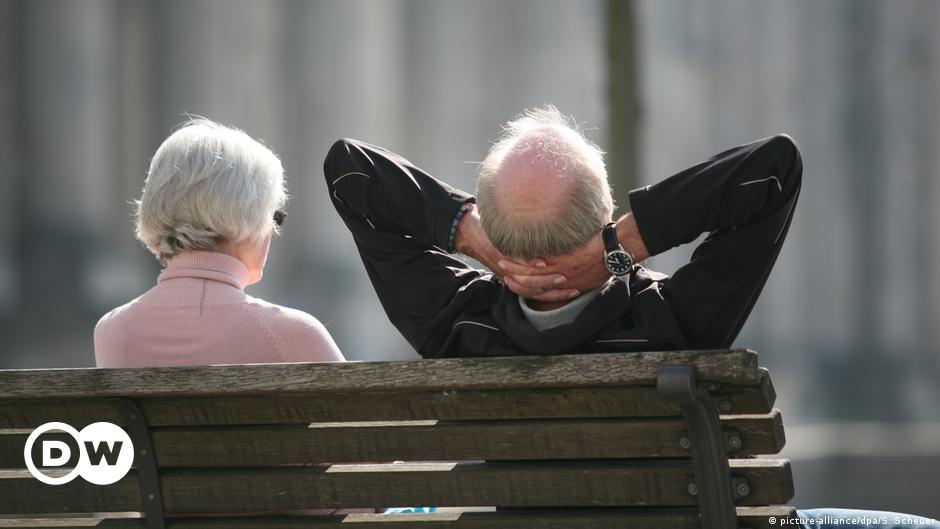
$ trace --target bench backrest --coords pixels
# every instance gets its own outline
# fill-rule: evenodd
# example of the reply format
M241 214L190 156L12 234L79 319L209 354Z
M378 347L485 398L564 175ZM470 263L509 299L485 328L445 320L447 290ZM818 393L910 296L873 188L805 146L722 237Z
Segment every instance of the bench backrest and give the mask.
M721 414L720 423L740 523L749 527L768 527L767 516L793 516L792 508L782 507L794 494L788 461L750 457L778 453L785 442L781 417L772 407L775 395L767 371L759 368L755 352L737 350L327 364L269 364L133 369L0 370L0 526L34 526L39 522L3 520L3 515L26 519L51 514L72 516L55 527L154 527L158 512L166 516L165 527L316 527L355 523L356 528L530 527L535 528L700 527L697 470L690 457L694 426L656 388L662 366L694 366L695 379ZM113 485L94 485L80 478L63 485L46 485L24 471L24 447L31 430L49 422L63 422L78 430L100 420L122 426L134 440L135 470ZM399 515L274 516L275 512L320 509L408 507L500 506L499 512ZM110 518L106 513L147 512L151 520ZM67 434L51 432L42 438L68 441ZM97 513L97 520L81 520L75 513ZM40 461L38 443L33 443L34 461ZM222 516L248 512L250 517Z

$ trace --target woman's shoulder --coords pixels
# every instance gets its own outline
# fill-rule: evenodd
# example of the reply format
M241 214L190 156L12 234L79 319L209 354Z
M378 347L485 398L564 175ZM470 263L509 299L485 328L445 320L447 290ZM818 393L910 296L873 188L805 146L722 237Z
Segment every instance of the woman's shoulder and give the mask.
M121 356L126 348L124 346L129 339L128 331L138 325L145 325L138 314L139 297L117 307L104 314L96 323L93 334L93 343L97 367L109 367L115 364L117 358Z
M253 312L283 324L301 327L323 327L317 318L305 311L277 304L258 298L252 296L246 295L244 302L247 308Z
M128 302L113 309L101 316L96 324L95 329L95 334L116 328L120 328L122 323L126 323L126 320L133 319L136 311L136 308L139 303L140 297L132 299Z
M255 297L247 296L245 302L246 309L252 312L275 334L277 339L284 347L286 353L292 357L285 361L343 361L344 357L324 324L314 316L304 311L272 303Z

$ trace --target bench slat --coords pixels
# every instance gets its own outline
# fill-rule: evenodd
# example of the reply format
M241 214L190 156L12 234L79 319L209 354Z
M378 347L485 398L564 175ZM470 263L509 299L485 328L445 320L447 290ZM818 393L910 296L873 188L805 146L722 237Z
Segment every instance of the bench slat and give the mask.
M32 477L26 470L13 473L4 470L0 475L0 515L13 514L41 514L96 513L142 511L141 498L137 477L134 471L114 485L104 486L93 485L80 478L62 485L47 485Z
M420 361L225 365L177 367L173 368L0 370L0 398L53 398L95 396L225 395L303 392L354 392L400 390L442 390L513 388L529 388L653 384L660 366L668 364L694 364L701 379L734 384L756 384L760 379L756 353L745 350L725 351L693 351L632 353L466 359L441 359Z
M418 527L422 529L504 529L521 527L536 529L693 529L699 528L697 508L650 508L616 509L563 509L531 511L442 513L403 515L293 516L194 518L172 518L167 520L167 529L301 529L325 527L351 527L357 529L389 529ZM74 529L93 527L100 529L145 529L145 522L140 519L113 518L109 519L70 518L58 520L27 519L9 520L0 519L0 529L29 527L35 529L47 528ZM796 517L795 509L788 506L737 507L737 515L741 526L753 529L778 529L781 519ZM775 524L768 523L770 516L775 518Z
M145 524L140 520L135 520L129 521L134 525L126 525L124 520L86 518L0 518L0 528L60 529L87 529L91 527L134 527L145 528ZM115 522L119 525L110 525Z
M677 412L660 397L653 386L627 386L536 389L474 390L419 392L334 393L312 394L176 398L170 397L137 399L151 426L254 424L392 420L475 420L541 418L676 416ZM48 422L64 422L78 428L97 421L125 424L114 403L102 398L52 399L0 399L0 428L34 428ZM730 401L732 413L759 414L772 410L775 395L770 377L762 370L759 383L753 386L721 385L717 391L718 398Z
M531 529L697 529L699 525L697 508L679 508L665 509L643 508L639 509L565 509L516 512L480 512L397 515L300 516L260 517L184 518L167 520L167 529L298 529L319 528L388 529L417 527L421 529L514 529L520 527ZM0 529L16 527L74 529L93 527L100 529L145 529L145 521L138 519L106 519L98 522L81 519L61 520L53 524L39 520L17 522L0 520ZM739 507L737 511L741 526L753 529L776 529L781 526L779 519L795 517L795 509L787 506L757 508ZM776 519L775 525L768 522L771 516Z
M686 492L694 476L688 461L669 460L645 461L615 460L610 461L373 465L335 465L324 467L197 470L172 470L160 474L165 508L170 512L234 512L276 509L337 508L343 507L428 505L445 506L478 505L528 506L533 507L582 506L694 505L696 500ZM19 478L0 479L0 513L44 513L134 511L142 510L137 479L133 474L111 486L95 486L79 480L60 486L46 486L27 474ZM750 459L731 461L732 475L747 478L752 492L738 503L742 505L765 505L786 503L793 495L792 477L788 460Z
M491 421L392 423L361 423L357 425L341 426L349 423L288 426L161 428L150 432L159 467L265 466L327 462L353 462L439 460L607 459L653 457L688 457L689 453L678 444L687 427L680 418L666 419L598 419ZM759 416L724 417L722 429L738 431L743 444L736 456L777 454L783 447L782 420L779 411ZM26 433L0 436L0 468L22 468ZM33 450L38 454L38 443Z
M333 461L361 462L405 460L478 460L607 459L653 457L687 457L689 453L678 444L686 428L679 418L636 420L601 419L597 420L450 422L433 425L290 428L274 432L269 428L168 429L153 432L154 446L160 467L233 466L249 461L259 466ZM779 412L765 416L724 420L723 427L740 432L743 443L741 455L778 453L783 447L778 426L782 421Z

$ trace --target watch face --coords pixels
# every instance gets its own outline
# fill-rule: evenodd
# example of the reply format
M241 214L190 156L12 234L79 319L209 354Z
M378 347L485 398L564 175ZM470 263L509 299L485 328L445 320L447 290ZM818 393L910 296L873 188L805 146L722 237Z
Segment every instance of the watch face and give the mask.
M623 275L628 273L633 263L632 257L626 251L614 251L607 254L605 261L606 267L608 271L615 275Z

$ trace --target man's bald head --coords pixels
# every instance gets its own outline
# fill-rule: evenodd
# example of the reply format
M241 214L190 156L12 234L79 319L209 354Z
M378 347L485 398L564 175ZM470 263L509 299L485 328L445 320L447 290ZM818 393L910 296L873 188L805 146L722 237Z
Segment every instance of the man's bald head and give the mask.
M481 165L477 188L478 205L484 229L496 248L508 256L530 258L564 254L585 243L612 218L613 204L601 151L581 135L555 107L549 106L529 112L507 124L502 138L494 145Z

